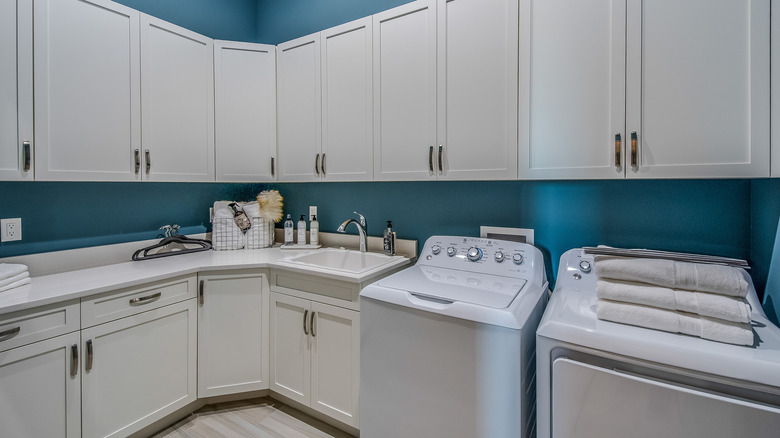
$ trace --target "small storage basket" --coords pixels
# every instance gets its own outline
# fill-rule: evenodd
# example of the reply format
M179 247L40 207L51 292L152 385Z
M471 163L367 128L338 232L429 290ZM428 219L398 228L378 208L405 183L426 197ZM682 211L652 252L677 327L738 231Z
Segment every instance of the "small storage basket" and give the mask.
M274 222L252 214L250 218L252 226L245 233L234 223L232 210L228 206L231 201L219 201L214 203L214 218L212 222L212 245L215 250L260 249L272 246L274 242ZM249 214L256 209L256 203L238 204Z
M251 220L252 226L246 233L246 249L256 249L270 247L274 244L274 224L272 221L259 217L252 217Z

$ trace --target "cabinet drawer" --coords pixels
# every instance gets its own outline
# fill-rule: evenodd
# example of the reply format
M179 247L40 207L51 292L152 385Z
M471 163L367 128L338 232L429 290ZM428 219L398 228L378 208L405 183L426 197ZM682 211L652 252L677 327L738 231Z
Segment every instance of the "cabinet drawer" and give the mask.
M303 291L321 296L333 298L350 302L357 301L360 290L360 285L321 277L282 270L272 270L270 286L272 291L287 293L291 290ZM316 300L318 297L311 297Z
M11 313L0 317L0 334L6 333L0 336L0 351L6 350L79 330L79 304L77 299L72 301Z
M81 306L82 319L80 327L85 328L136 314L142 312L185 300L196 296L196 276L192 275L140 286L105 293L88 299L82 299Z

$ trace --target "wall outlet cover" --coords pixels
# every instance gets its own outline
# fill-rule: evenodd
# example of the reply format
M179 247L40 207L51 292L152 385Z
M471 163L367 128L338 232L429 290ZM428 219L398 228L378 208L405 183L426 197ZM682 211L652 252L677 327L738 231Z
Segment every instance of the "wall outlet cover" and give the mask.
M22 235L21 218L13 218L9 219L0 219L0 241L4 242L17 241L22 239Z

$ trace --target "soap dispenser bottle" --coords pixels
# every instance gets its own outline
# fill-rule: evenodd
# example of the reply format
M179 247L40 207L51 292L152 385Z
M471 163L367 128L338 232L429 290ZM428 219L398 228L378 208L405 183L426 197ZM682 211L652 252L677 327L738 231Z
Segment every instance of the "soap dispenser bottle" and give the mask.
M395 255L395 234L392 229L391 221L387 221L387 228L383 234L383 247L385 255Z
M285 220L284 225L284 244L289 245L293 244L293 223L291 219L291 215L287 214L286 222Z
M315 246L319 244L318 242L318 238L319 226L316 215L313 215L312 219L310 223L310 244Z
M305 223L304 215L301 215L299 220L297 224L298 238L298 245L306 245L306 221Z

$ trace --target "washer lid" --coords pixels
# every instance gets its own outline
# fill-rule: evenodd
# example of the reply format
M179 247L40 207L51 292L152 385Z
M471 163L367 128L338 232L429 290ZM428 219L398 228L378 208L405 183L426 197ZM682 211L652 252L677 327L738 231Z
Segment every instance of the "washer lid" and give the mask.
M420 297L430 298L444 302L464 302L486 307L501 309L507 308L527 283L527 279L483 274L472 272L417 264L405 270L380 280L377 285L410 293Z

